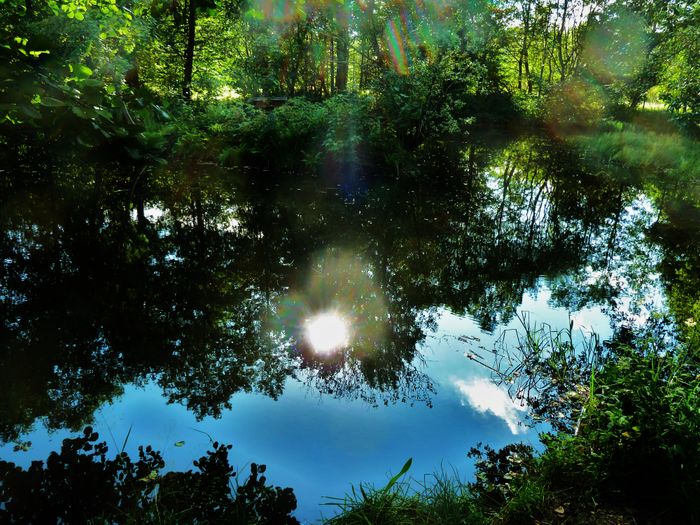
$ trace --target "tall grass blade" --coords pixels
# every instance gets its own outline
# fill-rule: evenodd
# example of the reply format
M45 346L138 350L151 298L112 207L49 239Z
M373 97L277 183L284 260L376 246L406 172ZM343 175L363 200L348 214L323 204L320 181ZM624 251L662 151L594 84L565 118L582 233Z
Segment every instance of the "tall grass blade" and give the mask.
M121 448L121 452L123 453L125 449L127 443L131 432L132 431L133 423L130 426L124 441L122 446Z
M390 479L388 483L382 490L382 492L387 493L396 483L410 468L412 463L412 458L409 458L402 468L400 472Z

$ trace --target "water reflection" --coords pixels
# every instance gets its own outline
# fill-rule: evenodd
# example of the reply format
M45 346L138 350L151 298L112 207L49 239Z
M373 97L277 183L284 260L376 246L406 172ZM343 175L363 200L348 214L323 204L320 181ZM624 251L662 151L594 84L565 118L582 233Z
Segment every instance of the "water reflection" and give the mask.
M475 378L470 380L454 379L452 383L468 404L480 413L489 413L503 420L507 425L512 434L517 434L523 431L522 413L526 411L525 402L518 402L511 399L506 391L486 378Z
M265 173L165 173L141 193L135 220L131 218L132 203L120 192L106 192L105 187L119 187L120 174L105 167L84 169L67 166L62 177L3 172L0 298L4 325L0 338L0 379L6 393L0 400L0 440L14 440L40 418L50 428L79 428L92 420L95 410L121 393L126 385L156 381L169 402L183 404L198 417L221 415L236 392L260 392L277 399L290 376L327 395L361 399L373 405L399 402L432 404L434 386L421 367L421 347L435 326L438 308L473 317L483 330L492 331L511 320L526 291L535 292L543 274L552 287L554 302L575 309L595 303L616 306L622 280L590 279L614 269L628 278L646 279L657 262L643 248L649 230L668 255L661 266L664 278L675 283L680 257L696 269L694 254L679 254L677 219L687 222L692 215L674 211L669 194L664 194L665 219L652 228L655 210L632 214L641 190L626 179L588 169L574 149L536 136L498 147L470 144L459 158L437 159L438 168L418 167L416 176L366 181L356 193L321 186L314 175L288 180ZM686 319L695 317L692 272L688 272L673 302ZM311 314L338 311L348 326L329 316L307 322Z

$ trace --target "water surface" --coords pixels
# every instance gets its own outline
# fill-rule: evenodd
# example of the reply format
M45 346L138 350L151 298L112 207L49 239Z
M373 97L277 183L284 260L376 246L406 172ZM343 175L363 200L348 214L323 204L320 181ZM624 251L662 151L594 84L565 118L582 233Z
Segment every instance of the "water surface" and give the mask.
M418 166L400 176L380 176L339 169L307 174L277 174L261 169L222 170L204 166L161 173L141 189L136 207L119 191L105 191L110 167L78 168L57 179L42 173L3 174L0 296L3 320L0 378L5 390L0 402L0 456L25 466L59 448L61 440L90 423L111 446L134 453L140 443L162 450L168 469L189 469L214 440L233 444L232 463L242 468L251 461L268 464L270 483L293 487L299 500L298 518L310 522L334 509L318 507L324 496L342 496L354 482L382 484L412 456L412 475L418 479L443 467L468 478L473 468L465 453L479 441L497 447L518 439L536 445L538 432L525 425L525 411L492 381L491 371L464 355L475 353L487 362L501 335L521 328L521 315L557 330L572 327L578 339L594 332L609 338L613 327L643 322L650 311L667 311L669 291L683 292L674 275L682 257L675 239L697 229L695 205L625 170L591 166L575 148L539 136L490 144L465 143L456 157ZM334 315L346 324L347 334L319 351L306 329L316 315Z

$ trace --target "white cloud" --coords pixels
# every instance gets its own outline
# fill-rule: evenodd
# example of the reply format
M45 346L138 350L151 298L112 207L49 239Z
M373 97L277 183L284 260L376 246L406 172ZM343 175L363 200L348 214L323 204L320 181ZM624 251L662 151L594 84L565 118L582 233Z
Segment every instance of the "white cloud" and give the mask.
M519 424L520 420L520 414L526 410L524 406L511 400L507 393L488 379L484 378L475 378L468 381L453 379L452 382L468 404L480 413L489 413L503 420L513 434L518 434L524 432L524 428Z

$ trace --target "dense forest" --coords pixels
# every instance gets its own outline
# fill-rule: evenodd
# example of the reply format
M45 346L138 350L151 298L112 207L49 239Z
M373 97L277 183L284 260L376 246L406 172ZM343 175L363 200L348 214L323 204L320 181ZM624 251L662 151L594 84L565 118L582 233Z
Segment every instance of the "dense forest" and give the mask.
M291 377L322 395L377 407L398 404L433 406L438 390L420 351L445 310L470 319L487 335L519 319L523 323L515 346L500 339L487 358L466 353L527 410L529 426L539 425L541 445L464 446L465 462L475 463L475 478L465 481L445 473L418 487L405 479L411 461L382 488L361 484L336 500L328 524L700 523L700 3L682 0L0 0L0 384L0 441L22 454L32 446L24 437L37 426L81 433L26 469L0 457L0 522L297 524L294 490L267 484L265 465L252 463L244 480L228 460L229 447L215 440L192 472L166 471L163 456L149 445L132 458L123 447L108 447L93 430L99 408L120 398L128 385L156 384L168 404L181 404L198 420L221 417L241 392L281 398ZM524 294L545 286L552 305L570 312L598 306L610 319L611 339L575 340L573 327L551 331L519 313ZM332 304L349 310L356 331L339 354L319 355L304 338L304 318ZM663 306L649 304L650 289L663 297Z
M4 0L2 9L3 65L2 107L5 124L34 127L73 126L72 142L89 147L140 131L148 135L122 152L136 158L161 153L173 154L171 126L187 125L187 131L240 132L260 124L243 101L254 102L257 107L271 107L293 99L325 104L304 111L304 122L290 121L288 133L298 136L319 117L331 129L334 114L369 119L358 124L393 134L412 145L449 136L471 125L491 125L493 119L513 111L561 122L591 123L619 109L662 105L696 132L698 110L698 8L693 1L602 0L423 2L203 2L24 2ZM325 146L331 151L352 147L361 137L332 135L329 129Z

